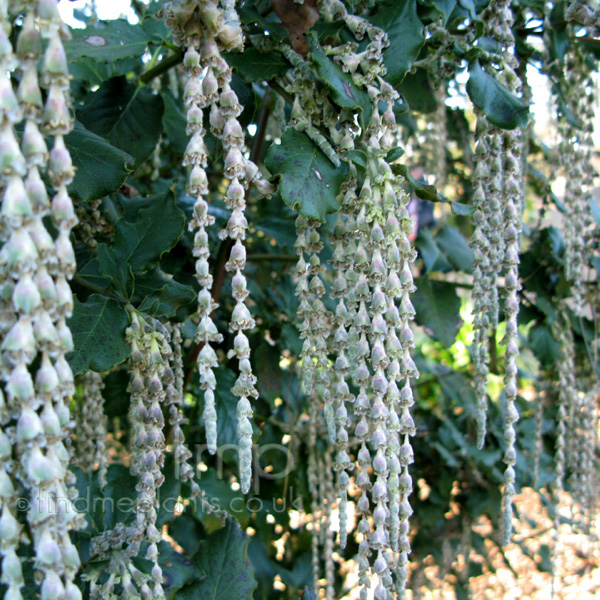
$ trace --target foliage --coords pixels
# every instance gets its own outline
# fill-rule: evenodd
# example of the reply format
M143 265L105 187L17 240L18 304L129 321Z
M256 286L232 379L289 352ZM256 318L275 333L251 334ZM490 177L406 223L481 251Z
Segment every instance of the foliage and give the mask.
M567 210L551 187L558 170L555 149L549 149L532 133L528 91L517 92L497 71L497 52L484 27L487 2L393 0L343 3L365 9L369 22L387 34L384 83L401 94L393 106L373 106L372 90L343 67L332 48L348 42L361 53L369 42L340 20L326 21L313 1L305 0L303 13L291 0L247 0L239 7L245 38L244 48L222 52L235 74L231 84L245 110L240 116L246 153L277 192L268 198L257 188L246 189L245 275L255 327L246 330L259 397L252 400L253 481L249 495L240 493L237 444L240 419L235 387L240 368L229 353L236 335L227 325L235 306L227 261L234 241L217 233L228 228L227 149L211 127L208 108L204 115L208 212L217 224L207 228L213 299L221 306L212 316L222 340L212 343L220 364L215 370L216 454L207 452L207 394L195 364L203 346L196 335L199 286L194 251L197 213L182 162L190 138L180 69L185 50L153 6L135 3L140 22L96 22L85 12L78 16L87 22L65 42L76 126L64 139L78 171L69 188L80 222L71 235L78 267L71 281L75 304L69 322L75 348L67 357L73 374L102 373L110 448L106 482L76 465L78 501L87 519L87 529L70 533L83 561L78 584L85 598L93 597L93 574L103 586L109 578L108 562L91 551L94 537L134 520L138 478L127 467L136 434L130 420L131 365L136 363L128 330L135 312L160 333L178 326L183 334L183 428L202 495L194 495L191 482L178 480L173 452L167 452L157 524L170 536L158 546L166 596L177 599L270 600L314 596L313 520L327 508L316 504L309 470L313 450L331 462L325 433L312 443L307 426L311 395L302 384L303 334L297 312L302 299L295 290L298 213L320 232L321 252L309 262L324 283L323 306L335 312L335 225L352 172L361 186L373 161L382 160L403 183L403 193L419 198L420 211L436 214L428 224L423 216L415 240L415 361L421 376L414 384L416 437L411 477L431 489L429 494L412 494L412 561L417 571L430 554L439 565L444 561L442 540L463 541L485 555L479 534L469 527L484 515L500 528L505 450L503 311L485 342L490 348L488 434L484 450L477 448L472 302L474 250L470 241L477 207L474 151L476 140L475 112L497 128L527 132L523 158L524 225L520 256L518 398L516 487L546 488L553 480L560 362L563 314L573 339L574 360L582 392L595 388L598 373L595 281L587 283L585 301L591 310L579 310L571 303L573 280L567 272L568 234L545 220L543 215ZM598 37L592 27L574 18L565 30L565 1L555 2L553 13L544 15L545 1L515 0L512 4L519 76L528 63L551 82L560 127L584 128L571 112L566 62L573 53L596 69ZM289 82L304 77L335 119L344 120L357 145L338 151L342 143L325 123L311 129L299 118ZM389 109L401 127L398 146L383 158L372 158L364 131ZM315 565L329 576L327 594L338 599L349 591L346 579L318 556ZM586 265L598 265L598 221L586 229ZM146 542L133 564L143 573L152 573ZM537 402L546 410L538 449L534 446ZM288 21L280 17L282 7L290 13L307 50L296 44ZM71 411L85 404L86 386L79 379ZM567 461L566 488L576 492L576 465ZM350 533L345 558L358 555L359 541ZM176 448L171 421L164 429L168 449ZM542 381L554 382L548 394L536 395ZM333 379L335 356L327 355Z

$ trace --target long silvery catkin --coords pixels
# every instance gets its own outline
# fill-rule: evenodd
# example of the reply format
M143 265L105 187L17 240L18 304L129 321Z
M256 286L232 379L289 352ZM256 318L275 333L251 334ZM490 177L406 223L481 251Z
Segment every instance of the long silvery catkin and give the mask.
M269 194L272 188L262 177L257 166L243 155L244 133L238 120L243 108L231 86L232 70L221 55L221 50L243 49L243 36L234 0L225 0L219 4L210 1L197 5L175 1L166 6L167 23L172 27L175 41L187 48L184 58L187 79L184 94L186 108L187 130L192 136L184 157L184 165L191 165L187 191L196 198L191 229L197 229L194 245L194 254L197 258L196 271L201 290L198 297L200 322L195 340L203 345L198 357L201 387L204 391L204 415L209 452L216 452L216 415L214 393L216 383L213 370L217 365L217 356L210 344L223 340L210 316L217 307L210 294L212 283L208 260L210 255L207 228L215 220L208 212L208 183L205 171L208 155L204 139L204 111L210 107L209 119L212 132L221 139L225 153L225 175L230 181L225 198L226 205L232 212L226 228L221 233L222 239L229 238L234 242L225 269L233 273L232 290L236 302L229 325L231 332L235 334L234 347L227 355L238 359L240 373L232 391L239 399L237 410L241 489L247 494L250 485L252 448L251 399L257 397L256 379L251 370L249 342L244 332L256 326L246 303L248 292L244 272L246 261L244 242L248 225L245 215L246 195L251 183L255 184L260 194Z
M136 488L138 495L134 508L135 514L135 534L130 541L127 553L131 556L136 556L143 541L149 542L145 557L153 563L152 572L152 597L157 599L164 598L164 591L162 585L162 571L158 563L158 551L157 544L162 537L156 526L158 503L158 490L165 479L160 469L164 466L165 447L163 407L166 403L167 394L162 382L169 383L168 358L170 351L168 341L162 333L154 328L151 323L133 309L129 308L131 323L125 334L131 348L129 367L131 379L129 388L131 395L129 415L132 431L133 452L131 462L131 472L139 478ZM149 595L149 581L142 586L142 597Z
M90 371L81 377L78 383L82 391L76 414L76 426L75 430L76 438L76 451L75 456L77 463L85 472L90 473L97 467L98 471L98 480L101 487L105 486L108 464L106 451L107 419L104 410L104 401L102 395L102 390L104 386L101 375L92 371Z
M475 150L474 154L475 166L474 174L475 186L472 203L477 207L473 216L474 228L470 243L473 250L473 329L474 333L473 348L473 362L475 369L477 440L477 444L480 449L484 444L486 429L488 366L489 358L487 348L490 325L491 291L490 264L491 242L489 238L490 228L489 220L490 212L490 188L493 175L491 163L492 156L489 145L490 129L488 122L483 115L478 115L475 136Z
M516 439L515 424L519 417L516 402L518 390L518 371L516 360L519 353L518 342L518 326L517 317L519 309L519 264L522 200L522 130L516 129L503 132L503 162L502 166L503 182L502 194L504 218L503 234L505 247L504 261L505 271L505 292L504 307L506 327L505 336L502 343L506 346L504 388L506 403L504 418L504 438L506 449L503 459L506 465L504 476L503 505L503 537L505 545L509 542L512 532L512 503L515 492L515 478L516 450L515 443ZM496 37L505 49L505 59L501 78L511 92L517 92L521 89L519 79L516 72L517 60L514 55L515 40L512 32L513 16L509 1L503 0L497 2L498 18L495 28Z
M563 234L565 242L565 265L566 277L571 283L570 293L573 298L573 309L577 315L583 314L586 293L584 277L585 269L588 264L587 248L588 236L593 223L590 205L592 198L593 180L591 160L594 145L590 135L593 129L593 119L594 83L584 57L577 48L571 48L565 58L565 99L569 109L581 123L581 127L574 126L564 117L559 123L561 138L559 146L562 165L568 175L565 182L564 202L566 210L562 224Z
M65 445L72 425L67 403L74 390L72 373L64 355L72 349L72 336L65 322L74 308L68 280L74 273L75 261L69 235L77 220L66 189L75 174L63 137L72 129L73 122L68 109L69 74L61 37L65 31L54 2L42 1L23 10L23 26L17 40L16 58L6 37L10 30L5 4L0 10L3 67L15 77L15 67L21 72L16 98L9 78L4 75L1 114L2 141L0 148L3 181L2 208L4 245L0 253L3 293L12 292L12 312L3 305L2 342L2 377L5 383L6 405L2 420L16 419L16 430L9 438L19 462L15 464L13 486L18 482L29 492L31 503L27 516L34 548L34 566L39 576L42 599L63 597L69 600L82 597L74 581L79 565L79 556L69 537L69 531L83 526L83 520L72 505L74 476L68 471L69 455ZM8 585L10 598L21 599L22 574L14 552L19 542L20 527L3 499L0 534L3 539L2 581ZM41 220L49 215L59 233L54 241ZM14 125L24 117L25 121L20 150L16 140ZM52 203L39 172L45 170L53 187ZM42 360L32 379L28 369L37 355ZM52 152L48 152L42 133L54 137ZM50 89L44 106L39 83ZM15 3L9 7L16 17L24 7ZM41 37L49 40L43 55Z

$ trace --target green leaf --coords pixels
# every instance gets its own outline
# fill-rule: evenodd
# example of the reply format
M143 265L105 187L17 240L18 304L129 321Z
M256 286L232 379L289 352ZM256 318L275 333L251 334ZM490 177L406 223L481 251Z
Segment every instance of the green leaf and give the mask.
M106 139L87 130L81 123L76 122L74 130L65 137L65 143L69 150L76 172L74 179L68 190L72 197L85 201L96 200L120 188L126 179L131 170L134 159L131 155L112 145Z
M236 379L235 374L229 369L220 365L215 371L217 386L215 390L215 400L217 415L217 439L219 445L233 445L237 444L237 426L238 422L237 413L237 405L238 399L231 391Z
M135 273L153 268L158 262L161 256L172 248L182 236L185 224L185 214L176 206L172 191L149 198L150 207L139 210L136 222L129 222L122 218L115 225L116 232L113 246L120 260L128 262Z
M172 149L183 155L187 147L190 136L186 134L186 118L180 107L167 88L161 91L165 107L162 123Z
M134 515L135 500L138 494L134 488L138 482L138 478L130 473L129 468L121 464L113 464L108 466L107 477L107 483L103 489L103 495L104 499L102 503L96 502L94 498L92 500L94 511L94 519L98 520L98 510L100 510L102 515L101 519L106 529L111 529L119 522L124 523L131 521Z
M134 282L133 273L129 264L120 260L116 253L113 249L105 244L99 244L97 250L98 263L101 273L111 279L114 289L124 300L128 301L132 297L134 286Z
M467 91L474 105L481 110L492 124L504 129L514 129L518 127L524 128L528 121L528 109L519 98L514 95L491 75L483 70L478 60L473 60L469 66L469 79L467 83Z
M202 501L193 503L192 508L195 515L205 523L214 516L207 509L231 514L243 528L249 525L250 517L246 503L246 499L240 490L233 490L228 479L223 479L223 474L214 469L210 468L205 472L201 472L197 478L199 484L203 492ZM226 459L237 450L237 445L226 449L219 447L219 458ZM200 454L197 458L202 459Z
M126 58L108 63L95 60L88 58L82 58L69 65L69 72L74 78L76 86L78 83L83 96L86 94L91 86L100 85L107 80L122 75L126 75L140 70L143 65L139 59L131 58ZM85 82L90 86L81 86Z
M224 53L223 55L229 65L236 69L240 77L249 82L258 82L267 81L285 75L290 68L290 66L280 53L275 51L261 52L257 48L249 47L243 53L237 52L232 52Z
M453 201L451 204L453 214L460 216L469 216L473 214L476 210L476 206Z
M416 246L418 250L419 256L423 259L425 266L427 272L435 271L448 272L452 270L452 266L447 259L444 253L440 250L430 229L423 229L418 234L416 241Z
M420 277L414 282L418 289L413 296L413 301L416 311L416 322L424 327L430 336L440 342L446 347L451 346L454 342L458 331L463 323L459 314L461 302L456 292L456 287L446 282L433 281L426 277Z
M403 80L397 88L407 102L411 110L427 114L434 112L438 105L428 71L422 68L417 68L414 73L407 73Z
M234 519L228 519L225 527L214 532L203 543L200 549L194 558L194 564L206 575L203 579L181 589L177 596L177 600L251 600L253 592L257 585L254 575L254 569L247 555L249 539Z
M73 316L69 319L68 324L73 335L74 349L67 357L75 375L91 370L98 372L105 372L126 359L130 353L130 349L125 340L125 330L129 324L129 318L127 313L117 301L97 294L92 294L83 304L75 296Z
M64 42L65 49L69 62L74 62L83 57L88 57L101 62L111 63L124 58L141 58L149 44L159 44L163 42L161 37L149 31L140 24L133 25L124 20L118 19L104 22L104 27L88 27L84 29L71 29L72 36L70 40Z
M311 30L308 34L308 42L312 59L315 64L317 73L330 90L332 99L339 107L360 111L360 120L362 128L369 125L373 109L371 101L367 93L360 89L354 84L350 75L346 73L336 64L329 59L319 44L317 34Z
M164 476L164 480L158 491L157 495L159 506L158 506L156 527L160 528L174 519L174 511L180 497L180 493L182 481L180 475L180 468L172 452L166 454L163 468L161 470Z
M351 160L352 162L363 170L366 169L367 163L367 157L366 153L360 150L350 150L345 153L345 156Z
M266 155L265 164L274 177L280 179L280 193L285 203L305 217L324 221L327 214L335 213L340 209L336 198L348 172L348 165L344 163L338 168L334 167L328 159L306 134L290 128L283 134L280 145L272 144Z
M421 3L427 6L430 6L436 9L443 17L443 23L445 26L448 22L453 11L457 4L457 0L421 0Z
M408 166L404 164L397 163L391 166L394 173L401 174L407 181L410 184L418 198L432 202L449 202L448 198L438 193L436 186L425 183L422 179L417 179L412 175Z
M529 331L528 338L529 346L532 351L543 367L550 367L554 365L559 358L560 344L554 338L550 327L545 324L535 324Z
M425 41L423 32L424 27L417 14L417 0L388 0L379 4L378 10L370 20L375 25L381 28L388 34L389 46L384 52L384 62L387 69L386 80L394 86L399 85L416 59Z
M395 162L397 160L402 156L404 155L404 149L399 146L393 148L387 153L386 158L386 162L391 163Z
M253 6L242 5L238 10L241 22L251 25L255 27L255 32L263 35L267 32L270 39L277 43L285 40L289 40L289 33L281 26L280 22L275 22L276 16L273 12L269 17L263 17L259 11Z
M111 79L103 83L98 91L92 94L89 102L77 111L77 117L87 129L105 138L114 146L132 155L135 159L135 166L139 167L154 151L162 129L162 120L164 105L162 97L153 93L151 89L138 87L122 76Z
M135 279L135 292L133 300L135 304L139 303L138 309L158 318L172 318L179 315L178 320L184 320L195 307L196 293L192 287L179 283L156 267L148 273L137 275ZM187 306L189 311L184 310Z
M473 252L469 246L467 241L457 228L450 226L444 226L437 234L435 238L437 244L440 249L445 255L447 259L454 268L468 273L472 273Z
M202 578L203 574L200 568L188 557L176 551L170 543L161 540L158 544L158 558L159 564L162 570L163 580L163 587L166 593L166 597L171 599L173 593L181 589L182 587Z
M201 522L189 513L187 509L185 512L177 516L169 526L169 534L185 551L189 556L193 556L198 550L201 544L203 529Z

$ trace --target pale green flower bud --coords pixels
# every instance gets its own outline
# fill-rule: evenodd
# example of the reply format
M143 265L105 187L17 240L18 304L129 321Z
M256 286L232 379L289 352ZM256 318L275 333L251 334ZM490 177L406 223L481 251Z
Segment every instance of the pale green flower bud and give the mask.
M58 140L62 140L61 136L66 135L72 130L73 122L64 92L59 85L52 84L45 103L43 115L43 132L49 135L59 136L55 140L55 145ZM62 167L57 167L57 170L52 168L52 152L51 155L51 164L48 171L54 186L58 186L62 182L69 184L74 174L58 170Z
M0 173L7 176L14 175L24 176L25 172L25 160L21 152L12 127L5 125L0 131Z
M35 122L27 119L21 143L22 152L26 160L28 167L35 165L43 168L48 160L48 150L44 139Z
M41 586L41 600L62 600L65 596L65 588L60 578L56 572L52 571L45 571L45 577ZM42 2L48 2L48 0L42 0Z
M0 77L0 114L3 115L3 119L11 123L16 123L20 121L22 117L22 113L16 97L14 93L12 85L9 79L3 76L4 77Z
M38 81L37 67L35 62L30 62L25 69L17 91L17 97L25 115L29 119L39 119L43 111L43 103L42 96Z
M45 52L41 72L41 82L44 87L49 87L52 85L57 85L68 89L70 78L67 63L67 58L60 36L53 35L50 40Z

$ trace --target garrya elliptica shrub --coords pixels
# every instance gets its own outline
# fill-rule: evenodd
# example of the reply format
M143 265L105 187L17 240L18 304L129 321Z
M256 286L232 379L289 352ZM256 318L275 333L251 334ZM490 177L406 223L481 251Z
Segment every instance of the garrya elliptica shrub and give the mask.
M597 1L492 0L475 2L398 0L180 0L133 3L128 19L102 20L103 2L93 2L65 24L55 0L1 0L0 5L0 242L0 592L6 600L149 599L353 598L384 600L418 596L416 581L430 561L443 567L457 589L489 567L478 523L487 517L494 531L486 542L508 546L519 523L517 493L532 486L543 499L553 523L550 563L560 554L565 502L570 503L570 526L593 539L598 496L598 343L600 208L594 192L597 183L594 110L597 105L600 5Z

